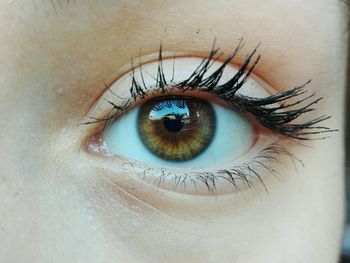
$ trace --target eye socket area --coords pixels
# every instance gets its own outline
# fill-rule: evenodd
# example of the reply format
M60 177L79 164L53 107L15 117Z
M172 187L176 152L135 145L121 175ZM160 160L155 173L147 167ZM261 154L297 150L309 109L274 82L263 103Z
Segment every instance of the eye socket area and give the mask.
M308 92L305 88L311 81L288 90L277 92L255 76L255 78L250 77L253 69L258 63L260 56L255 56L256 49L248 55L238 69L230 63L241 47L241 42L234 51L223 61L219 62L220 55L214 47L206 58L192 57L176 57L169 59L162 59L162 49L160 49L158 61L136 66L131 65L131 70L111 85L90 112L90 116L102 116L94 113L105 113L104 117L86 123L102 123L100 133L96 133L87 140L83 148L89 152L112 156L125 153L118 150L127 149L130 153L128 162L132 168L133 174L139 173L144 180L153 185L156 181L165 188L172 184L174 189L181 183L186 188L187 183L192 183L197 194L197 181L211 192L220 185L230 182L229 192L232 192L232 185L237 188L237 181L242 181L250 188L252 179L257 180L265 186L259 174L266 172L276 176L276 170L270 165L279 164L282 156L297 160L284 146L283 138L301 140L324 139L323 134L337 131L318 124L330 118L330 116L324 115L299 122L295 122L301 115L316 110L312 106L318 103L322 98L315 98L314 94L302 95ZM217 116L236 114L241 121L237 127L245 127L237 137L241 139L232 140L232 132L227 132L217 137L224 138L222 147L212 147L220 150L220 162L211 157L197 166L192 162L200 159L214 143L217 132L213 133L210 129L198 129L198 123L205 123L205 119L195 114L200 105L208 105L212 106L204 106L208 116L215 115L215 125L208 123L202 127L220 126ZM139 144L147 147L149 157L153 153L161 157L156 160L145 160L142 154L138 161L134 160L137 147L131 147L129 142L134 140L108 140L114 134L118 134L122 137L130 136L131 132L134 127L141 127L144 131L143 141ZM174 147L174 134L183 131L186 123L197 127L192 133L187 139L192 140L200 134L206 143L187 147ZM248 148L236 155L224 154L231 157L224 161L222 149L231 149L236 147L224 143L228 141L243 141ZM159 119L151 121L151 113L157 104L165 104L169 116L162 112ZM133 121L129 121L133 127L120 129L122 120L133 117ZM203 94L212 96L205 102L196 102ZM156 101L155 97L166 96L167 103ZM116 141L126 143L125 147L113 146ZM176 104L186 101L186 111ZM146 120L143 125L137 125L141 115ZM194 149L189 156L180 151ZM220 187L220 193L224 193L228 187ZM216 111L223 109L227 111L219 115ZM143 115L139 114L137 108L144 109ZM140 133L136 130L134 138L138 138ZM160 135L164 137L159 140L154 139ZM176 105L176 110L167 104ZM215 114L211 113L210 107L214 109ZM229 120L223 126L227 128ZM119 133L122 129L125 133ZM111 152L111 148L117 150Z
M233 176L230 171L237 173L238 179L248 184L248 176L243 171L247 165L251 161L266 147L277 141L278 137L258 123L252 115L241 113L221 98L202 90L201 87L180 89L178 84L189 78L202 62L203 58L181 58L177 59L164 59L161 64L163 75L159 77L159 62L152 62L137 68L122 76L108 88L90 112L90 116L105 116L95 121L99 124L96 133L88 138L82 148L87 152L107 156L112 162L120 158L131 164L136 175L136 170L141 172L140 176L151 184L155 183L163 189L174 190L177 178L182 178L183 185L186 185L185 181L194 182L204 180L204 193L208 194L209 185L212 181L217 186L221 177L224 186L220 193L228 192L232 194L232 183L227 186L227 181ZM170 98L185 100L202 100L211 105L215 112L217 127L226 127L230 124L234 134L222 129L221 135L216 131L214 136L220 139L210 141L209 147L195 158L184 161L170 161L163 158L155 158L139 137L137 121L140 109L145 104ZM248 78L240 91L244 95L256 98L270 96L265 87L253 78ZM240 71L229 63L222 73L217 85L227 82ZM216 60L202 77L205 79L223 65ZM186 190L186 193L198 194L201 190L196 186L190 190ZM209 149L216 149L216 153L208 155ZM133 135L133 139L125 140L124 137ZM162 77L167 86L160 85ZM121 139L119 140L111 139L113 135ZM127 150L129 152L119 152L120 149ZM130 141L138 144L131 145ZM160 185L159 178L163 178ZM134 120L127 121L128 117ZM165 179L161 176L168 175ZM249 170L247 173L254 173ZM225 122L225 117L229 120ZM232 153L232 149L237 151ZM218 117L226 116L220 119Z

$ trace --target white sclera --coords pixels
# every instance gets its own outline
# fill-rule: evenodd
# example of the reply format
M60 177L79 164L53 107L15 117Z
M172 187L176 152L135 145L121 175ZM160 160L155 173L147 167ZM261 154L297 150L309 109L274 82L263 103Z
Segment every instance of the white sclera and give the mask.
M183 162L176 162L163 160L152 153L144 146L139 135L137 127L137 119L139 107L135 108L112 124L104 133L104 138L110 154L129 158L143 162L154 167L169 167L198 168L218 166L222 163L241 157L253 144L255 137L254 130L250 122L241 115L229 109L212 103L216 117L216 127L215 134L211 143L203 153L191 160Z

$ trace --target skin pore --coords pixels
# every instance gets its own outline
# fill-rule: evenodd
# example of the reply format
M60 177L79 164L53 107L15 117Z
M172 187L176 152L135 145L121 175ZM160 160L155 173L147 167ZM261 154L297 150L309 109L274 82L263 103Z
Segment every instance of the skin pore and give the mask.
M14 0L0 2L0 121L0 201L0 256L1 262L232 262L236 263L283 262L337 262L342 231L343 211L343 114L345 76L347 6L336 0L286 1L231 0L141 1L132 0L74 1ZM108 84L130 69L130 58L157 53L161 41L166 52L182 52L206 56L215 37L217 46L227 54L235 48L241 37L246 44L234 62L238 63L260 42L258 53L263 56L253 73L277 91L302 84L311 79L308 89L324 99L319 103L313 117L325 114L333 116L326 125L340 130L326 140L308 142L305 146L295 143L286 143L286 147L304 163L304 167L289 165L281 167L282 181L266 174L264 181L268 189L268 194L261 189L234 193L230 199L212 196L198 197L159 190L142 184L132 173L101 169L100 163L107 160L82 153L81 146L91 133L91 129L81 124Z

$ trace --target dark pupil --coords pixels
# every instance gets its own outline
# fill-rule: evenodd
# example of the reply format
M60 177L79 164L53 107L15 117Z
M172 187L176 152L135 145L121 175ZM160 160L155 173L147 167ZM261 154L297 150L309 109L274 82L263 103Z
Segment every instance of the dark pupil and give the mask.
M169 131L170 132L174 132L174 133L178 132L183 128L184 124L184 122L182 118L177 116L172 117L174 118L167 117L163 118L163 122L165 129Z

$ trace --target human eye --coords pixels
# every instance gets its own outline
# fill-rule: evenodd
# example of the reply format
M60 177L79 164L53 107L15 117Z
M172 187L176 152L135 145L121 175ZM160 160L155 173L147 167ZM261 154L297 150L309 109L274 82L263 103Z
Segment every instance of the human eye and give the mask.
M195 195L227 194L252 188L259 183L267 191L264 181L265 176L279 176L278 165L294 162L299 159L291 153L286 145L295 142L327 138L324 134L335 131L319 123L329 119L326 115L317 117L303 118L308 113L315 111L315 105L322 99L316 97L314 93L309 94L306 89L309 81L297 87L278 92L253 73L260 59L256 48L246 56L239 66L235 65L235 58L242 48L242 41L230 54L225 56L214 46L207 57L185 55L181 56L167 56L160 47L157 59L146 63L131 61L131 70L119 77L102 95L89 113L91 119L84 123L94 127L83 145L84 152L102 156L117 166L121 166L142 178L143 182L166 190Z

